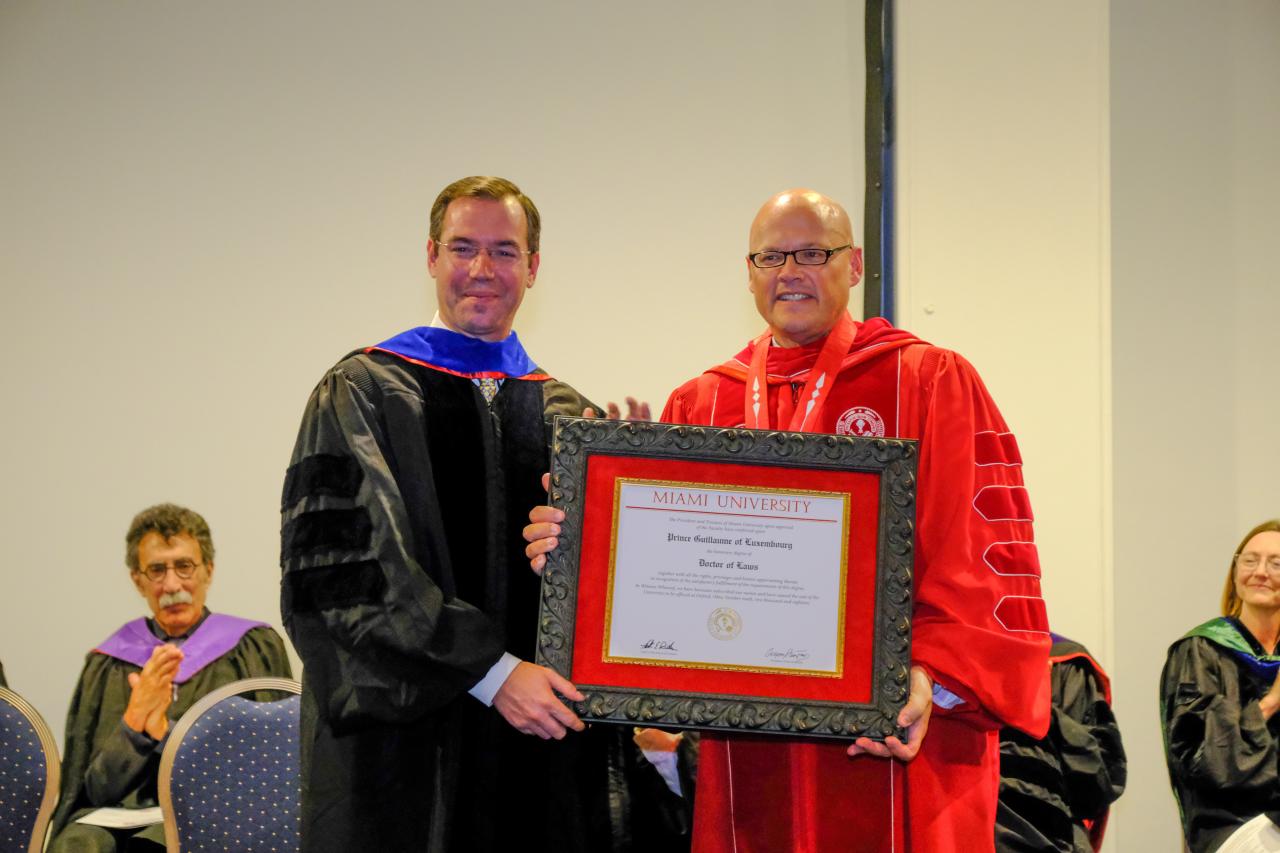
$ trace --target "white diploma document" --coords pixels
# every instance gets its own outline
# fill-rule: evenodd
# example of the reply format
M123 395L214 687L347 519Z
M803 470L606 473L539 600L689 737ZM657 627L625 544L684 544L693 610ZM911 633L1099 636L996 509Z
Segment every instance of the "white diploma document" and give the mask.
M771 672L828 677L842 676L847 550L851 497L845 493L618 479L615 486L614 527L605 625L604 660L612 662Z

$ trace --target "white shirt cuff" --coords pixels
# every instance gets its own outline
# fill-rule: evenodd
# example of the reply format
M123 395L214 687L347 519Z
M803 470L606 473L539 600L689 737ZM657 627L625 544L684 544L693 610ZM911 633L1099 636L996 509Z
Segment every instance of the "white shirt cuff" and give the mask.
M511 673L522 660L508 652L504 652L503 656L495 663L481 680L469 690L469 694L487 706L491 706L494 697Z
M643 755L656 769L670 790L677 796L682 796L678 767L678 753L674 751L658 751L642 750Z
M946 709L950 709L956 706L965 703L963 699L935 682L932 691L932 700L934 704Z

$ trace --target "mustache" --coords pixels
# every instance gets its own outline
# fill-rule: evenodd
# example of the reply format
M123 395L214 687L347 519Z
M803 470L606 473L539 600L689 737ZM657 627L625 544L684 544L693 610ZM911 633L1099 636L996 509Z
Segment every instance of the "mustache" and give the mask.
M184 590L180 590L175 592L163 594L159 597L158 602L160 608L165 608L179 604L189 604L193 603L193 598L190 592Z

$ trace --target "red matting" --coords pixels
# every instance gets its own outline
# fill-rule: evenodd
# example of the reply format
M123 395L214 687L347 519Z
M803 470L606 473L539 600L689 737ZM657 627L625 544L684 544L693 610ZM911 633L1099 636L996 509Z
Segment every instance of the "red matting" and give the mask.
M595 453L588 458L571 680L580 686L623 687L654 691L725 694L727 698L746 696L780 700L812 700L864 704L871 702L871 689L880 477L870 473L624 456ZM662 480L686 483L713 483L718 487L744 486L848 493L851 497L847 569L843 674L839 678L684 667L656 662L652 665L604 662L604 615L607 596L609 554L612 534L615 485L617 478Z

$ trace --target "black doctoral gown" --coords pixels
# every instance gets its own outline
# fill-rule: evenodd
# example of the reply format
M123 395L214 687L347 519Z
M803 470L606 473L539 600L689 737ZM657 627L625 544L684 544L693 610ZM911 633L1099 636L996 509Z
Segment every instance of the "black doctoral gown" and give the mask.
M467 694L506 650L527 661L534 658L540 580L530 571L521 534L530 507L547 502L539 480L547 468L552 415L580 415L587 402L564 383L507 378L489 407L471 380L377 351L352 355L332 369L314 390L304 414L282 498L283 621L305 665L303 703L303 846L306 851L607 851L611 846L609 823L620 805L609 798L608 751L617 745L617 730L602 726L552 742L517 733L496 712Z
M1249 820L1263 813L1280 824L1280 749L1280 713L1265 721L1259 704L1280 671L1280 656L1269 654L1237 619L1219 617L1197 627L1171 646L1161 678L1161 713L1168 769L1182 818L1185 838L1192 853L1216 850L1234 831Z
M1051 650L1052 711L1050 729L1043 739L1035 739L1011 727L1000 730L1001 774L996 823L995 848L1002 853L1089 853L1100 845L1109 806L1124 790L1128 770L1119 729L1110 705L1106 677L1083 645L1057 636Z
M65 851L117 850L117 841L130 834L164 846L163 825L157 824L130 832L112 833L106 829L73 823L75 819L101 806L140 808L157 806L157 779L162 741L149 753L138 753L122 734L123 717L131 692L127 676L141 671L138 666L98 652L89 653L69 707L62 765L60 799L53 818L49 853ZM290 678L291 670L281 637L269 627L255 627L246 632L234 648L222 655L180 685L167 714L171 727L194 703L217 687L246 678L268 676ZM91 803L86 787L86 774L92 772L105 777L115 774L106 786L116 789L110 801Z

